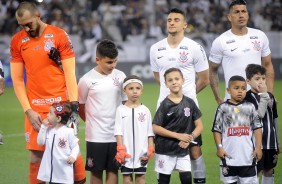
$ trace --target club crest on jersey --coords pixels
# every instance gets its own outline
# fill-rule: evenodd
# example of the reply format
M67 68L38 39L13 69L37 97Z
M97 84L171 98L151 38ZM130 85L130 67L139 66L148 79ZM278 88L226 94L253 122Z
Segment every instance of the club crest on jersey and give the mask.
M271 99L268 103L268 106L272 109L273 108L274 100L275 99Z
M92 167L94 166L93 159L94 158L88 157L87 160L87 166L91 168Z
M186 107L184 109L184 115L187 117L191 116L190 115L190 108Z
M112 77L113 83L115 86L119 86L120 85L119 78L115 78L117 77L113 78Z
M147 115L142 112L137 114L139 115L138 119L140 122L144 122L145 120L145 115Z
M66 148L66 142L67 142L66 138L59 138L59 141L58 146L61 148Z
M164 160L158 160L158 166L159 168L163 168L164 166Z
M54 40L49 39L44 41L45 45L44 46L44 50L48 52L50 51L51 47L55 47L54 44Z
M52 34L46 34L45 33L44 38L53 38L55 36Z
M237 107L235 107L234 110L235 113L239 113L240 111L241 110Z
M254 50L258 51L261 50L260 42L255 40L256 41L252 42L254 46L254 48L253 46Z
M183 63L187 62L188 60L188 56L187 58L188 52L183 51L183 52L178 53L180 54L180 56L178 60Z
M28 42L30 39L31 38L27 37L22 39L22 43Z

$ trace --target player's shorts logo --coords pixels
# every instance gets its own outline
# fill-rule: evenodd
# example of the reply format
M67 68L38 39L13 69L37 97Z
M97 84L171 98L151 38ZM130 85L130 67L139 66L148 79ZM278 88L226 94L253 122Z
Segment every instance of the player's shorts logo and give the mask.
M25 139L27 143L30 143L30 134L31 133L27 132L25 134Z
M158 160L158 166L159 168L163 168L164 166L164 160Z
M94 166L93 159L94 158L88 157L87 160L87 166L91 168L92 167Z

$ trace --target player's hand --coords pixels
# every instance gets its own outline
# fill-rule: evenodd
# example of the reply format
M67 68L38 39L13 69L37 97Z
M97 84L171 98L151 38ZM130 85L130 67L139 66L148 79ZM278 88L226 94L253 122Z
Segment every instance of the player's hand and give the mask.
M266 93L267 91L267 86L265 82L263 82L257 85L257 89L256 90L260 93Z
M4 93L5 89L5 83L4 78L0 78L0 96Z
M42 118L39 113L38 113L31 109L28 109L25 113L27 116L30 122L34 129L38 131L39 132L42 122Z
M121 164L125 163L125 158L131 158L131 155L126 152L126 148L125 145L121 144L119 145L117 145L117 153L115 157L116 161L120 163Z
M51 59L58 65L61 70L63 70L61 60L59 51L55 48L53 47L51 47L50 52L48 55L50 59Z
M42 122L43 125L48 126L49 124L49 122L47 118L45 118Z
M74 134L77 135L79 126L79 118L78 114L79 110L78 102L76 101L70 102L71 104L71 106L72 112L67 124L68 126L69 127L74 129Z
M216 153L218 157L222 159L226 157L228 158L232 158L231 157L222 147L217 149L217 153Z
M188 142L180 141L178 145L183 149L185 149L189 146L190 142Z
M67 160L67 163L71 165L72 164L75 162L75 158L74 158L71 156L69 156Z
M176 133L178 134L177 139L180 141L189 142L194 138L192 136L186 133Z
M262 150L260 149L255 149L253 153L253 157L257 159L257 161L261 160L262 156Z

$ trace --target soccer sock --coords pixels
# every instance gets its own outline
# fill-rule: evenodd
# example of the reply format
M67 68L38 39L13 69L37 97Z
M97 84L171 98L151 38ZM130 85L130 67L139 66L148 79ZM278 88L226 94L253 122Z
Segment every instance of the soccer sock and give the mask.
M29 166L29 182L30 184L45 183L42 181L37 179L38 171L39 171L40 163L30 163Z
M198 159L194 160L191 160L191 164L192 170L194 181L195 184L205 184L206 182L206 172L204 160L202 154Z
M169 184L170 182L171 175L161 174L163 173L158 173L158 184Z
M82 184L86 183L86 173L84 164L83 159L81 154L79 154L76 161L75 160L74 167L74 180L76 184Z
M262 184L274 184L274 177L272 176L270 177L262 176Z
M179 172L179 174L180 180L182 184L192 184L192 177L191 172Z

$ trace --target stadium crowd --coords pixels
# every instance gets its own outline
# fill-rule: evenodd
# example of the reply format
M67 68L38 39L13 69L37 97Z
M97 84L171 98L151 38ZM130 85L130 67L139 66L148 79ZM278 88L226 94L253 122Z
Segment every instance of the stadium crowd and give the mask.
M221 33L229 27L227 20L224 15L227 9L229 1L221 0L178 0L174 1L170 0L103 0L83 0L79 1L71 0L41 0L43 14L41 16L44 21L51 24L62 28L70 34L80 35L82 40L93 38L98 41L103 37L111 38L116 41L126 41L128 36L143 35L143 38L159 38L165 36L165 28L166 24L165 19L167 11L172 7L177 7L187 11L190 32L205 33ZM247 0L250 16L249 26L260 29L264 31L282 31L282 0ZM0 34L12 35L19 30L14 14L16 8L21 0L2 0L0 3ZM37 0L32 1L39 2Z

